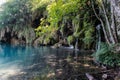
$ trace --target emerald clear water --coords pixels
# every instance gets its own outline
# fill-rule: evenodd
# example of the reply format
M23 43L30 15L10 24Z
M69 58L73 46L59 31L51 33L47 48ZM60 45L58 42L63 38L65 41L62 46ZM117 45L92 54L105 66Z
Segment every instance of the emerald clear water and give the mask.
M7 44L3 44L1 45L0 46L0 80L5 80L9 79L9 77L19 74L22 74L22 70L26 70L27 69L31 66L35 64L39 64L37 63L41 62L41 57L45 57L43 56L49 54L49 52L48 54L49 48L45 47L33 48L35 47L29 46L14 46ZM45 49L47 48L47 50Z
M49 47L42 47L24 46L17 46L5 44L1 44L0 47L0 80L68 80L66 79L73 80L78 79L78 80L82 77L85 78L85 73L88 72L93 72L97 70L98 71L97 67L93 66L91 62L92 59L88 53L87 54L82 52L72 50L63 48L57 49L53 49ZM83 80L85 79L80 79ZM38 78L40 79L37 79Z

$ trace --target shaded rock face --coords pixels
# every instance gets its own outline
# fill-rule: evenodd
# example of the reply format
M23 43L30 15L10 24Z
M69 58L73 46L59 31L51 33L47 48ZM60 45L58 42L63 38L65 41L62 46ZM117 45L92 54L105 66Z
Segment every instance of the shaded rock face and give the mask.
M16 38L12 38L10 42L12 45L16 45L20 44L20 41L17 39Z
M52 46L52 48L59 48L63 46L66 47L70 47L66 39L62 40L62 38L60 41Z
M1 43L8 43L13 45L18 45L19 43L20 45L25 45L27 43L26 40L28 40L28 38L33 38L33 37L30 37L31 35L28 33L29 35L26 37L26 34L21 35L22 32L21 31L15 31L15 30L13 30L12 28L8 28L8 27L2 28L2 29L0 29L0 41ZM33 33L34 34L32 31L31 34ZM33 35L32 35L33 36Z
M1 28L0 34L0 38L1 42L5 43L4 42L10 43L11 35L11 31L7 28L3 28L2 30Z
M26 39L23 37L19 39L19 38L12 37L10 40L10 44L15 45L25 45L26 43Z
M32 45L34 46L38 46L40 43L41 38L40 37L36 38L34 41L33 39Z

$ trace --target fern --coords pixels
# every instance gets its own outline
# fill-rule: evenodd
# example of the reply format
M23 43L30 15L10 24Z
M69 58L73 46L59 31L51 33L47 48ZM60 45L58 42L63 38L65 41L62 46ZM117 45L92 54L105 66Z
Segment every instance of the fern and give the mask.
M114 48L114 45L109 46L108 44L104 43L103 43L99 46L101 47L99 51L98 49L93 55L97 61L98 61L103 64L114 67L115 66L120 66L120 54L112 52Z

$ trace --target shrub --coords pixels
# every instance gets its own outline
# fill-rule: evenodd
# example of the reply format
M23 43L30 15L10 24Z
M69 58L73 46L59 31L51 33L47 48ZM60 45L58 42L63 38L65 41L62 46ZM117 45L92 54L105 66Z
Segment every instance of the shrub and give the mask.
M75 41L75 37L73 36L68 36L67 40L69 45L70 45Z
M99 46L101 47L99 51L98 49L93 55L95 57L96 61L97 61L108 66L113 66L111 67L120 66L120 54L115 52L114 49L115 51L114 46L116 45L113 45L109 46L108 44L104 43L103 43Z

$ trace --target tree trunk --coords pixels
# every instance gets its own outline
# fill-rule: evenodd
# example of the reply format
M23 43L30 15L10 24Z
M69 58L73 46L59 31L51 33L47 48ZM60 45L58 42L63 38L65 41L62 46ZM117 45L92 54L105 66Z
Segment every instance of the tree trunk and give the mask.
M105 7L103 1L100 3L102 3L101 6L102 4L103 13L105 17L105 21L107 25L106 26L108 30L109 35L110 34L109 38L110 36L109 40L110 40L112 44L115 44L114 34L113 36L112 32L110 24L109 20L110 21L108 18L107 13L105 9ZM112 20L112 22L113 22L113 21Z
M110 4L112 5L110 5L111 11L111 21L112 19L111 27L113 32L114 38L116 42L117 44L118 42L118 36L117 31L117 27L115 19L115 6L117 5L116 2L117 4L116 0L111 0Z
M96 8L95 10L94 4L93 4L92 5L93 10L97 18L101 23L101 24L104 34L106 41L108 44L114 44L118 43L118 38L117 29L116 25L117 27L115 17L115 7L114 9L116 2L116 0L101 0L100 4L98 4L98 7L100 8L98 8L100 12L102 12L103 15L99 14L96 13ZM91 0L92 2L93 3L93 1L94 0ZM107 5L109 6L106 6Z
M94 13L97 18L101 23L101 24L105 38L106 41L109 45L110 43L110 42L108 38L107 31L106 33L105 25L103 21L99 16L96 11L94 5L94 1L90 1L92 2L92 8L94 12Z

